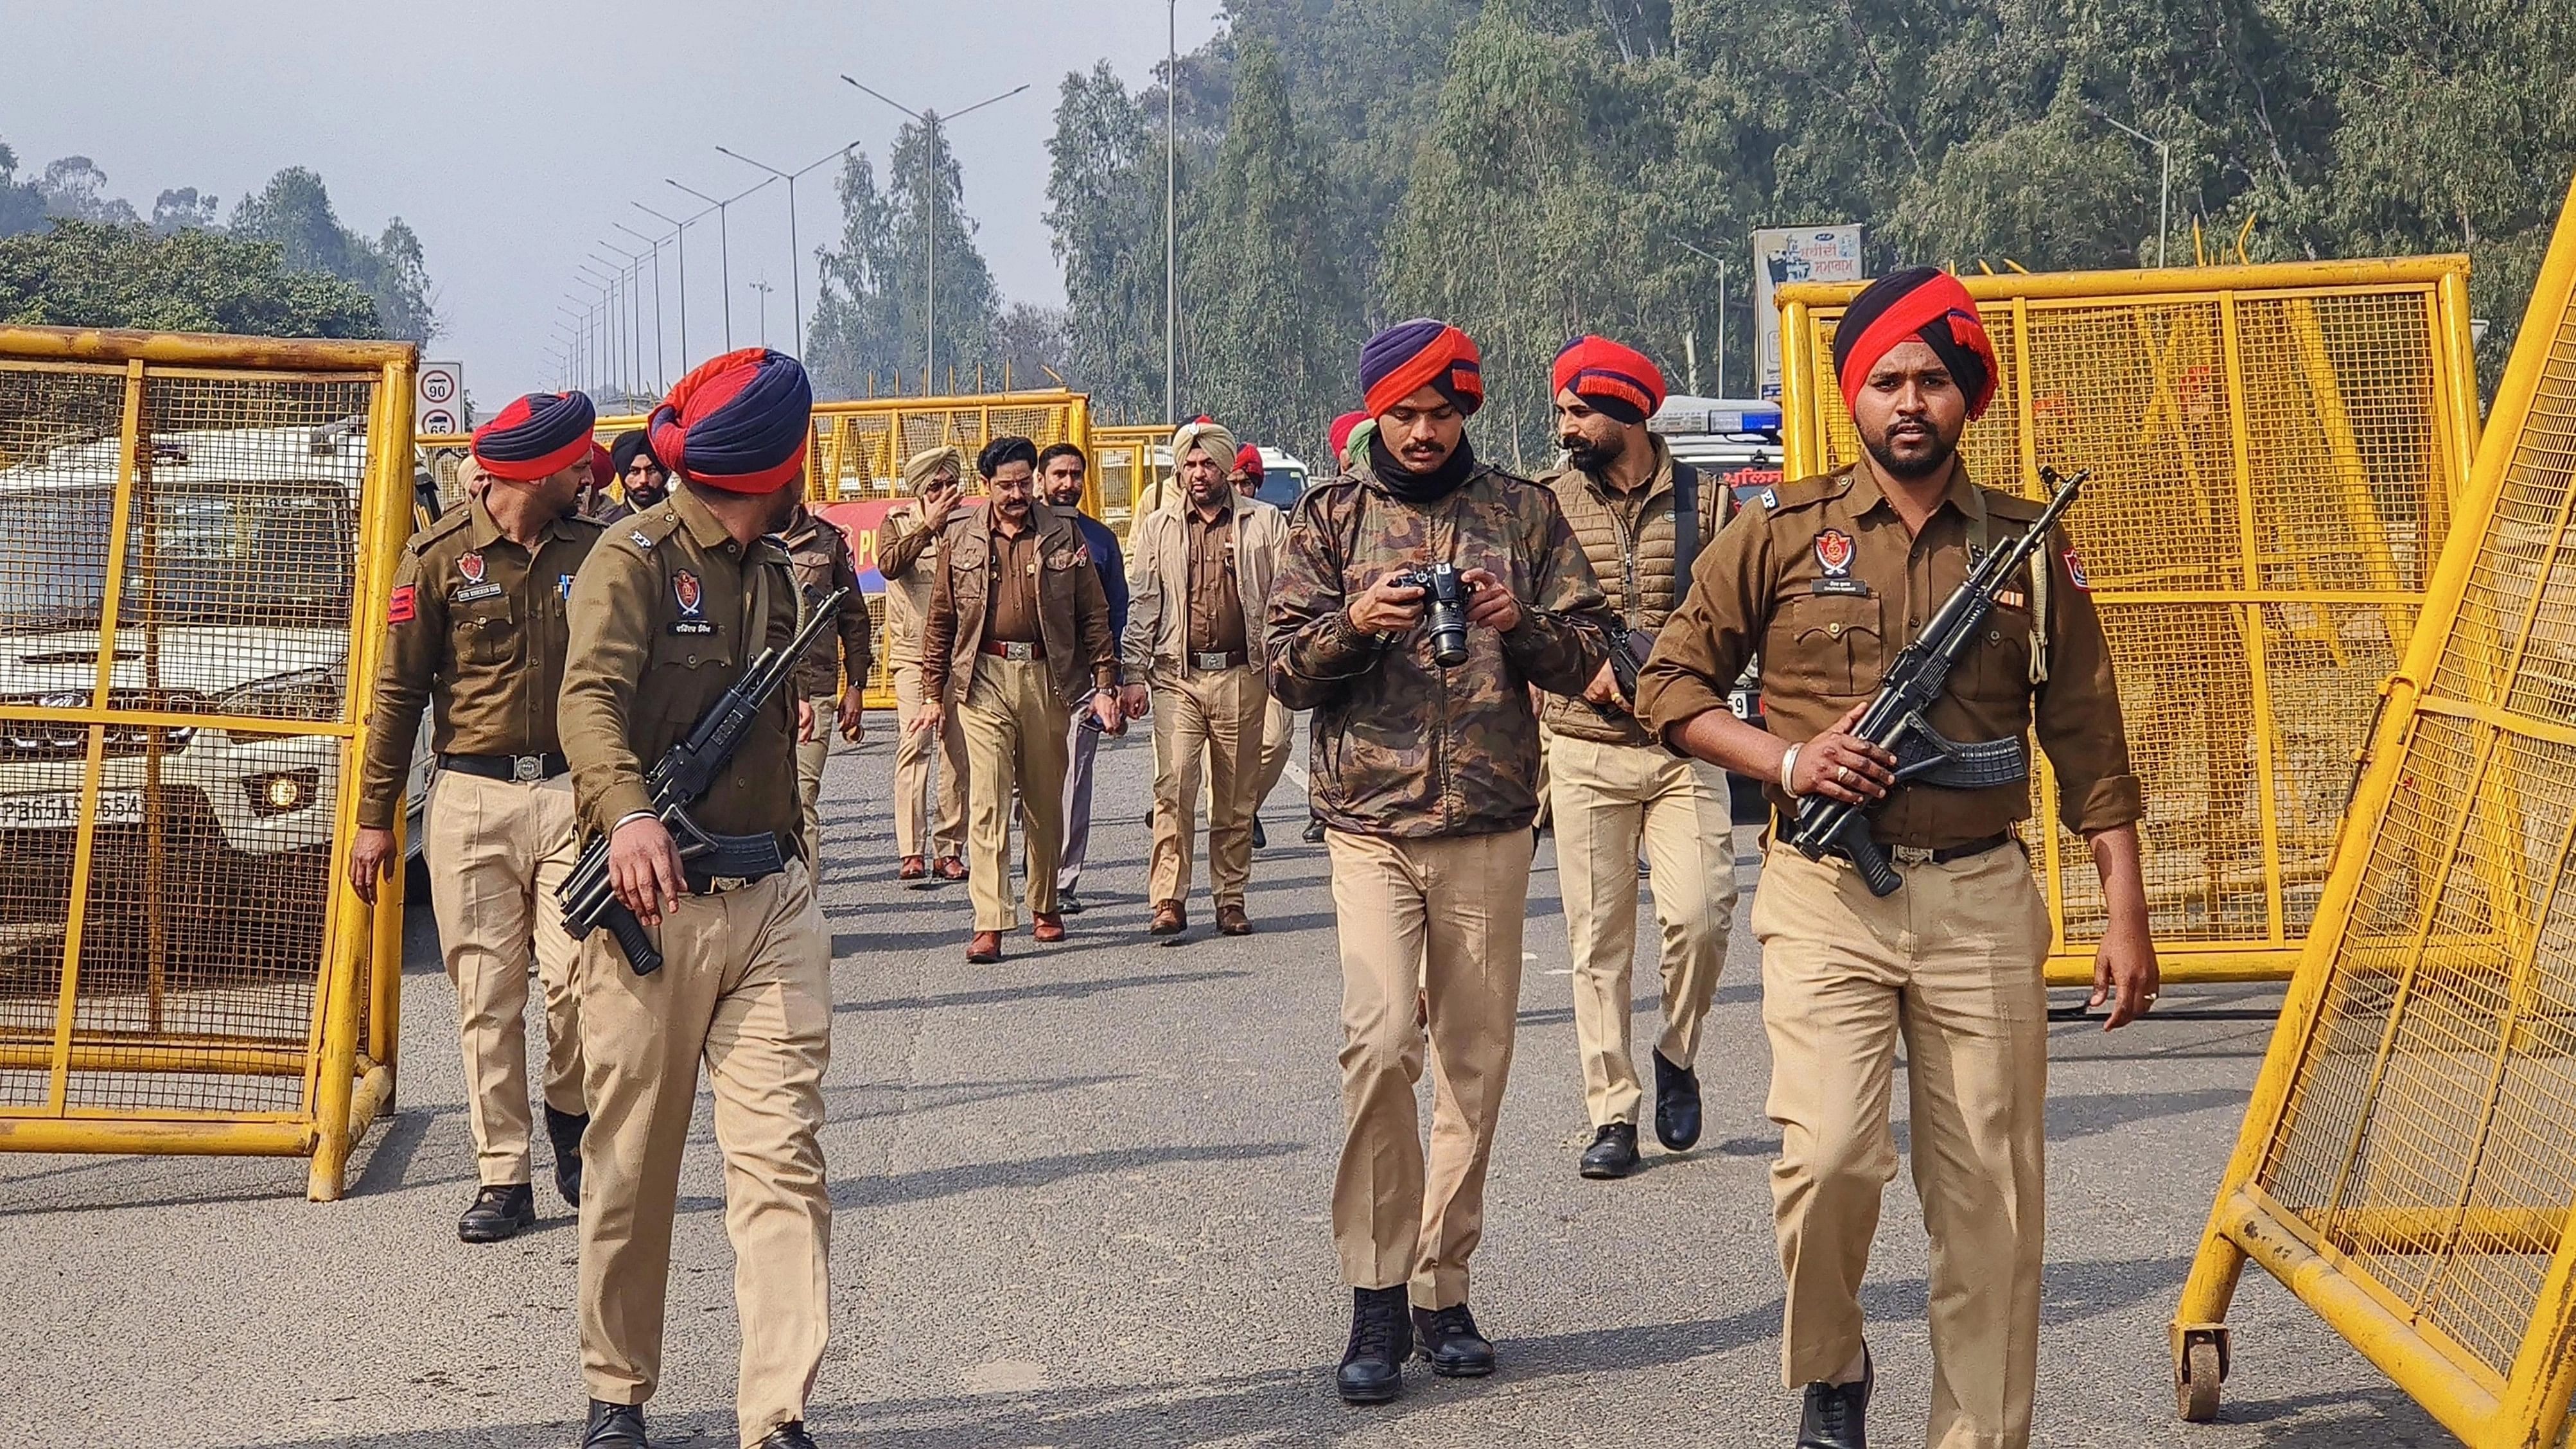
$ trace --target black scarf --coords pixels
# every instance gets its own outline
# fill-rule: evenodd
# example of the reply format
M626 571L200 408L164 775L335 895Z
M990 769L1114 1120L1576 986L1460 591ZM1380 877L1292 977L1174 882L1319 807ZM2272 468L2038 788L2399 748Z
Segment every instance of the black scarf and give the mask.
M1419 506L1437 502L1460 487L1477 465L1470 443L1464 438L1441 465L1426 474L1411 471L1383 444L1380 434L1373 430L1367 443L1373 473L1397 499Z

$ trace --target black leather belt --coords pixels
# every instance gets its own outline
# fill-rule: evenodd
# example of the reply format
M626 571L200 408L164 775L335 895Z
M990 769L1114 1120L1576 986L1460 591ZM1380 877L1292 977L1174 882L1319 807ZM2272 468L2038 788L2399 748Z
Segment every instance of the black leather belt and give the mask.
M536 782L560 776L568 771L568 761L559 754L521 755L482 755L442 754L439 758L439 768L501 781Z
M717 876L690 869L684 865L684 883L689 894L701 896L719 894L746 887L783 872L783 868L747 876ZM795 842L782 834L779 838L782 855L791 861L800 858Z
M1247 649L1230 651L1197 651L1186 655L1190 668L1199 671L1211 671L1246 666L1250 662Z
M2013 843L2016 837L2008 830L1974 840L1946 847L1925 848L1899 845L1886 847L1891 858L1900 864L1946 864L1970 858ZM1774 813L1771 834L1772 839L1786 842L1793 822Z

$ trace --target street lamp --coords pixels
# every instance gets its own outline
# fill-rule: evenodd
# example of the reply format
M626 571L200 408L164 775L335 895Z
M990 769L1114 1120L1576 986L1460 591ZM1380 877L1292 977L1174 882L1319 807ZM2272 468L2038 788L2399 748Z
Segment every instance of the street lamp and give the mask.
M1177 61L1176 0L1167 0L1166 147L1166 251L1167 295L1166 318L1166 403L1164 419L1177 422L1176 391L1176 327L1177 305L1176 240L1176 121Z
M620 245L603 240L601 245L627 261L628 292L630 309L630 349L635 360L635 383L638 388L647 377L641 358L641 313L642 292L639 282L646 253L628 251Z
M574 319L573 357L572 362L573 375L572 384L576 390L588 391L583 373L588 361L588 348L589 312L585 309L559 303L558 312ZM567 292L566 300L576 302L580 299Z
M925 344L925 392L930 392L935 368L936 320L936 228L939 181L937 166L941 118L935 113L918 113L844 73L843 81L892 107L926 128L925 170L929 173L927 191L929 209L925 234L926 265ZM1027 83L962 108L945 119L951 121L1030 89Z
M661 292L659 286L659 239L639 231L620 222L611 222L615 228L648 243L652 261L655 310L656 353L654 373L657 392L668 391Z
M2166 266L2166 247L2169 230L2169 201L2171 174L2169 142L2149 135L2115 118L2099 107L2087 101L2082 103L2086 110L2102 121L2132 138L2154 148L2160 159L2159 229L2156 265L2160 268Z
M770 184L768 178L736 195L720 200L666 177L666 183L696 198L709 203L719 216L720 236L720 280L724 298L724 313L725 347L728 352L733 350L730 322L729 243L729 205Z
M774 286L763 279L746 284L748 288L758 293L761 299L759 309L761 345L765 349L769 346L766 330L766 297L774 291Z
M602 353L606 368L606 382L623 390L621 378L623 368L615 329L616 319L613 301L615 282L613 273L603 271L598 263L587 260L577 265L577 271L599 288L602 317Z
M681 360L684 374L690 366L686 332L686 309L687 291L685 269L685 227L687 222L675 219L639 202L631 203L638 209L672 226L674 230L676 243L679 292L679 338L682 355ZM705 214L700 213L698 217L689 218L690 222L699 219Z
M846 154L859 143L854 141L792 172L783 171L720 145L714 148L721 153L786 181L789 211L792 266L791 273L791 306L797 322L797 344L800 354L804 349L803 311L801 301L801 269L805 262L797 234L797 207L795 199L795 185L798 178L818 167Z

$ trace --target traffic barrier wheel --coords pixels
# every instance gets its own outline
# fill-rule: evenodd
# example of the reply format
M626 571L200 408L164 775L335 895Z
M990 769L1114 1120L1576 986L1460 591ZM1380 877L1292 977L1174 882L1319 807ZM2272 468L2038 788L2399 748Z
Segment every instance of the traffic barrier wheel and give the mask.
M2208 1423L2215 1420L2219 1406L2222 1372L2219 1348L2214 1342L2201 1341L2189 1344L2176 1384L2178 1413L2185 1422Z

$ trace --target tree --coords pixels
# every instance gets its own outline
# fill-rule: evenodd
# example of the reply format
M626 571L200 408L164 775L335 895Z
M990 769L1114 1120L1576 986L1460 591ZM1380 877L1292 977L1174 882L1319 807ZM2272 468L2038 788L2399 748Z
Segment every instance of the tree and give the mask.
M897 283L892 206L877 188L871 163L865 152L854 149L847 154L835 186L844 216L840 247L818 249L819 287L805 353L819 392L832 397L856 397L864 391L891 390L904 357Z
M234 208L230 230L244 239L275 244L289 270L320 272L352 282L367 290L391 335L426 343L438 330L422 249L416 236L399 217L392 218L381 237L373 242L341 226L320 176L305 167L292 167L278 172L261 191L244 197Z
M994 337L1001 305L987 265L974 241L976 225L964 210L961 171L941 132L915 122L902 128L889 155L886 188L879 194L863 153L853 151L843 170L844 239L842 249L821 254L824 281L810 350L836 368L832 385L846 391L854 375L884 365L883 384L922 374L927 343L932 265L936 267L937 373L923 381L930 391L946 390L952 373L962 381L979 366L999 367Z
M989 390L1000 390L1006 384L1015 390L1054 387L1069 365L1065 310L1020 302L1005 308L996 325L994 339L995 364L988 364L986 378Z
M19 182L16 178L17 156L5 143L0 143L0 238L35 230L43 224L44 214L43 198L32 183Z
M1355 291L1326 230L1311 224L1311 209L1325 193L1323 168L1295 125L1277 52L1255 40L1238 58L1230 128L1191 204L1183 321L1192 361L1190 398L1195 406L1225 420L1240 436L1301 441L1316 435L1332 412L1321 400L1347 394L1360 336Z
M1070 376L1091 392L1104 417L1159 419L1162 408L1163 235L1160 185L1146 186L1145 169L1160 170L1160 149L1140 105L1104 61L1088 73L1068 73L1060 88L1055 128L1050 140L1049 209L1045 215L1066 291L1066 345Z
M212 193L200 194L194 187L163 190L155 200L151 221L154 231L165 234L178 229L210 229L216 226L220 210L220 198Z
M158 237L148 228L58 218L47 231L0 238L0 320L13 324L134 328L279 336L362 338L386 335L371 297L353 282L286 267L280 248L203 230L182 230Z
M105 194L107 176L86 156L67 156L49 163L35 183L49 217L99 222L114 225L133 225L139 220L131 204Z

